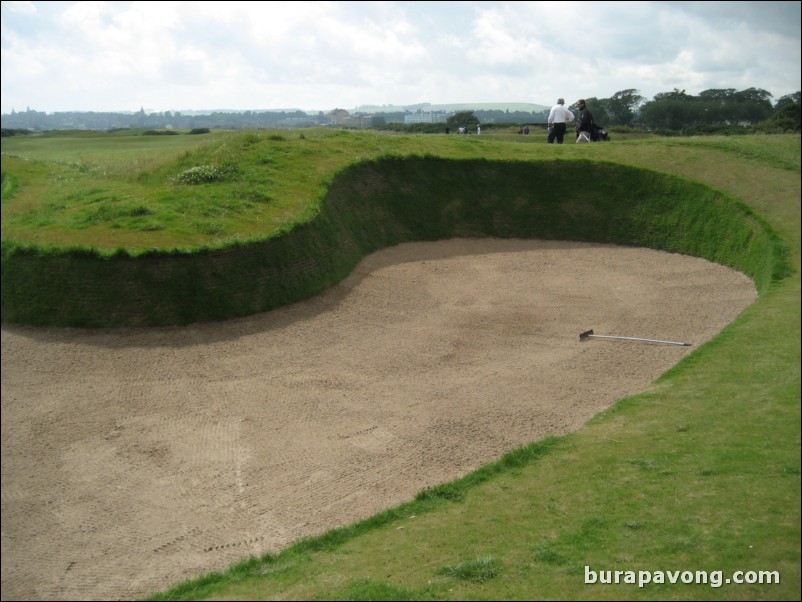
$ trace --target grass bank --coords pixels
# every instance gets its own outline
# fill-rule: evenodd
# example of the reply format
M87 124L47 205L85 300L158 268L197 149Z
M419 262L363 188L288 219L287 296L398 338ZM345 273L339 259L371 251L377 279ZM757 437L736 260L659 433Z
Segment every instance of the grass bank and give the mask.
M5 322L86 327L174 325L231 318L268 310L318 294L344 277L367 253L402 242L467 237L535 238L616 243L642 246L699 256L739 269L754 279L760 289L789 272L783 244L768 224L746 204L702 184L646 168L578 158L573 147L561 159L521 156L532 145L465 137L400 137L335 133L289 141L280 134L229 134L191 148L169 147L146 167L129 173L116 162L64 164L61 138L48 142L42 159L24 155L25 145L3 165L9 191L4 209L2 260L2 311ZM138 139L128 153L143 153ZM433 153L418 153L431 142ZM76 169L85 176L64 174ZM111 246L119 238L128 245ZM490 157L475 158L480 150Z

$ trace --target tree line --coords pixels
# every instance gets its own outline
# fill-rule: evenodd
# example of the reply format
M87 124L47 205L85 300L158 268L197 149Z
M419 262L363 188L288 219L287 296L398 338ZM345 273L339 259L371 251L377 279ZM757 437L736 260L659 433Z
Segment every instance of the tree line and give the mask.
M740 91L730 88L705 90L694 96L677 89L656 95L649 102L633 88L617 92L609 99L588 98L585 102L593 114L595 121L608 127L619 125L641 126L654 130L678 131L728 127L751 127L760 125L767 131L800 132L800 92L781 97L774 105L771 101L772 95L764 89L750 88Z

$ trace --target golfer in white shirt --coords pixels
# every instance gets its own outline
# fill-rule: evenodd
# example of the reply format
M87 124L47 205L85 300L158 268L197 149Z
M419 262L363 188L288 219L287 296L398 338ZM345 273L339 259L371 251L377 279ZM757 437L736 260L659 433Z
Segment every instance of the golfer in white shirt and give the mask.
M572 112L566 108L564 98L559 98L555 106L551 108L548 118L548 136L547 141L551 144L556 139L558 144L563 144L564 135L566 131L566 124L574 120L574 116Z

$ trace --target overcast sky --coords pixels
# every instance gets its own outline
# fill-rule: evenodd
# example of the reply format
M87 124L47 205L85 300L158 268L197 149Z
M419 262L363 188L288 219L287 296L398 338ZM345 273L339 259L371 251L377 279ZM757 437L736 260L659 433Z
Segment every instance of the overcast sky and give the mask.
M117 2L2 2L2 114L29 108L41 111L111 111L213 109L280 109L325 110L373 105L521 102L551 105L561 96L571 103L582 97L606 98L632 87L649 100L657 93L681 89L692 95L711 88L763 88L777 98L800 90L800 2Z

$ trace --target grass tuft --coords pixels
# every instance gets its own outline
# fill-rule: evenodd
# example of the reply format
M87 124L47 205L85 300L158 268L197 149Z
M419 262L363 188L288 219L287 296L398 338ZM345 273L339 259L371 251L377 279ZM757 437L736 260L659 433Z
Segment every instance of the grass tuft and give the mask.
M445 576L475 583L484 583L496 577L501 573L502 567L501 563L490 556L481 556L473 560L467 561L451 566L447 566L437 569L436 573Z

